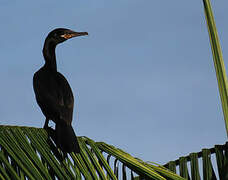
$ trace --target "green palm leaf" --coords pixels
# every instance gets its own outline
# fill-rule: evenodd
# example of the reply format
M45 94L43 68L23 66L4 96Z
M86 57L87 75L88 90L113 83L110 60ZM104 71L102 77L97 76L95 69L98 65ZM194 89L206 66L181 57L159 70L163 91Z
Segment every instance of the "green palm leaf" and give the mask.
M69 179L111 179L115 180L119 178L109 163L119 161L122 165L122 172L120 173L125 180L128 177L134 178L134 174L138 176L158 180L163 180L167 178L174 179L184 179L165 168L158 165L145 163L141 160L135 158L121 150L102 142L96 142L86 137L80 137L78 138L81 149L79 154L70 153L65 159L62 158L60 150L58 150L53 142L49 138L45 130L44 129L27 127L0 126L0 179ZM127 175L126 167L133 173Z
M213 56L214 63L218 84L223 111L225 122L225 123L227 134L228 136L228 88L227 79L224 62L223 59L222 52L219 40L215 22L211 6L210 1L211 0L203 0L204 6L205 15L208 29L210 40L211 47Z

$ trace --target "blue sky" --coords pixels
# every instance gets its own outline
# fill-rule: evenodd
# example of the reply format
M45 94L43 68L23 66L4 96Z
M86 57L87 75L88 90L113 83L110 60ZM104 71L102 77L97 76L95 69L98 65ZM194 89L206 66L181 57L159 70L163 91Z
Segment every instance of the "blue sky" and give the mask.
M42 52L43 43L48 32L57 27L63 27L78 31L87 31L89 36L72 39L57 47L57 57L58 69L68 80L73 90L75 98L75 104L73 126L78 136L87 136L97 141L103 141L120 148L137 157L162 164L192 152L196 152L203 148L209 148L216 144L223 144L226 140L226 134L210 47L204 16L202 1L196 0L187 1L179 0L174 1L126 0L107 1L103 0L48 1L43 0L37 1L0 0L1 39L0 44L0 74L1 90L0 113L1 117L0 124L10 125L42 127L45 119L35 100L32 84L33 75L44 63ZM227 0L213 1L212 3L223 52L225 63L228 56L226 49L228 48Z

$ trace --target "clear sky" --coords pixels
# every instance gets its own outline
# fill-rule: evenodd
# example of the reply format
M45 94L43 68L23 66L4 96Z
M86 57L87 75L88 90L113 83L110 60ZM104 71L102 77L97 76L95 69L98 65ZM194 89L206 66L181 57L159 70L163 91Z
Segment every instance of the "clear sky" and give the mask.
M1 25L0 32L1 36L0 45L0 80L1 84L0 103L0 124L10 125L42 127L45 119L35 100L32 84L33 75L44 63L42 52L43 43L47 33L57 27L69 28L76 31L88 31L89 36L69 40L57 47L57 57L58 69L68 80L75 95L75 104L73 126L77 135L86 136L96 141L102 141L120 148L137 157L163 164L180 156L199 151L203 148L209 148L216 144L223 144L226 140L226 134L215 74L204 15L202 0L175 0L171 1L165 0L107 0L98 0L50 1L42 0L36 1L0 0L0 19ZM213 8L226 64L228 56L227 50L228 46L228 0L222 0L218 1L212 0Z

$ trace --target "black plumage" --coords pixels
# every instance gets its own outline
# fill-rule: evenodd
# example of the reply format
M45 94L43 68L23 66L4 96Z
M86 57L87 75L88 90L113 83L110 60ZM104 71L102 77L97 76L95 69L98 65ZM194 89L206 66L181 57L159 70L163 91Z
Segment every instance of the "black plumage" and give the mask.
M55 130L55 137L57 146L64 152L80 152L79 145L75 134L71 124L72 122L74 99L72 91L69 84L66 79L62 74L57 71L55 49L58 44L63 42L70 38L79 36L88 35L88 32L75 32L71 30L62 28L58 28L49 33L45 40L43 50L43 54L45 61L44 66L37 71L34 75L33 80L33 86L37 102L46 118L44 128L49 130L48 124L49 120L54 121L56 125Z

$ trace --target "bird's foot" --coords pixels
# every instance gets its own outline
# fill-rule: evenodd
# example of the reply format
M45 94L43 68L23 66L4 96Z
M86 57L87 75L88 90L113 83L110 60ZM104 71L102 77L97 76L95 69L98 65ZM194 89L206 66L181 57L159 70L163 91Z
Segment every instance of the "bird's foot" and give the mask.
M45 124L43 127L43 129L48 130L49 126Z
M50 129L49 128L48 123L45 122L44 126L42 127L46 130Z
M49 121L48 117L47 119L46 117L45 123L43 127L45 130L48 130L49 126L48 127Z

